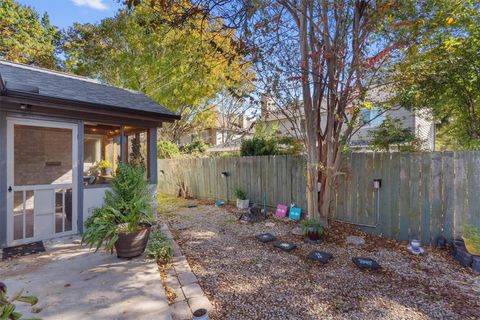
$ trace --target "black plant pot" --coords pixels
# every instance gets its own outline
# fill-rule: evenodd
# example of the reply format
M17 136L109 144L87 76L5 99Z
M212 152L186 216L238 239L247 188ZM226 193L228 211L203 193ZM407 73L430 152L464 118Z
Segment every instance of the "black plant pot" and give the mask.
M117 258L133 258L141 255L145 251L148 241L151 226L145 226L140 230L135 232L127 233L120 233L118 239L115 244L115 249L117 253Z

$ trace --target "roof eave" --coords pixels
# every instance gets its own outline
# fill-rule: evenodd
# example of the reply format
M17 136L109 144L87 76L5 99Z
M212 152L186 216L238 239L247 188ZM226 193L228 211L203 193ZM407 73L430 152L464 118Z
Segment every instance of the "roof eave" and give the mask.
M121 107L102 104L90 103L82 101L66 99L55 97L19 91L8 89L3 85L3 91L0 90L4 96L16 98L21 98L36 101L55 103L67 104L74 104L116 112L119 112L144 116L156 118L161 118L162 121L169 122L173 122L176 120L180 120L182 116L175 114L171 114L151 112L136 109L132 109ZM0 89L2 88L0 84Z

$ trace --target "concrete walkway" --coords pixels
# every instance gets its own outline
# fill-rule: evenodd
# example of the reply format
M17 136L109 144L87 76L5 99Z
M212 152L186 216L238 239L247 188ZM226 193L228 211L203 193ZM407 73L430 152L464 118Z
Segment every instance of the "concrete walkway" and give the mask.
M0 280L6 283L9 294L13 294L16 290L25 289L31 294L39 297L39 304L33 308L20 303L17 307L18 311L24 313L25 317L39 317L43 319L59 319L63 320L86 319L171 319L169 308L156 263L144 261L142 257L130 260L119 259L115 256L100 251L96 253L79 245L78 239L70 238L65 240L60 240L47 244L47 252L39 254L7 261L0 261Z

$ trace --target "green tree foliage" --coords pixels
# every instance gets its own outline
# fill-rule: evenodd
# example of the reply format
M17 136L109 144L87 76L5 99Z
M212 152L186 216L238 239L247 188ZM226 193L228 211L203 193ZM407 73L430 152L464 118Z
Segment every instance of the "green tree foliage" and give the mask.
M405 53L402 61L397 70L398 89L400 102L403 106L429 110L436 121L440 123L438 130L439 139L443 144L442 148L453 149L480 149L480 28L480 6L478 2L460 1L450 1L443 4L443 11L448 13L444 19L435 21L438 26L434 32L429 33L416 45L410 47Z
M199 137L195 137L191 143L183 147L183 151L188 154L197 155L201 155L205 154L207 150L207 146L203 140Z
M55 26L51 26L48 14L46 13L41 16L31 7L21 5L14 0L0 0L0 58L20 63L31 64L48 68L53 68L57 67L57 60L55 54L55 48L60 38L60 34Z
M270 126L264 121L258 120L255 126L255 134L253 138L242 140L240 151L240 156L255 156L278 155L295 155L303 152L302 143L288 136L278 136L278 126L274 124Z
M400 119L393 119L387 116L380 126L370 131L370 134L372 138L371 148L376 151L386 151L415 152L421 150L422 142L414 133L411 128L404 128L401 123Z
M100 79L110 84L142 92L169 109L182 115L183 120L171 125L167 125L163 133L167 134L167 138L178 140L182 134L212 121L212 111L206 102L224 88L234 91L247 88L247 80L250 76L250 68L241 55L237 55L237 44L234 40L235 30L219 30L214 21L203 21L199 19L180 25L169 24L168 18L148 5L141 5L133 11L121 11L115 17L103 20L98 24L76 24L65 33L63 43L66 58L65 65L68 70L83 75ZM204 24L205 28L201 29L194 26ZM225 53L230 53L229 59L225 59Z
M178 146L175 144L167 140L159 140L157 144L157 155L158 159L170 159L177 158L180 156L180 152Z

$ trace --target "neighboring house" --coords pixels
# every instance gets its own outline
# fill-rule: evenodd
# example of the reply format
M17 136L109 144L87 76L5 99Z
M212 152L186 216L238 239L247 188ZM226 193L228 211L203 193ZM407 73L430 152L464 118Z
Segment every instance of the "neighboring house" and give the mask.
M350 146L357 150L363 150L367 149L371 141L370 134L372 130L380 125L387 116L393 119L399 119L403 127L412 129L416 136L423 141L423 149L427 151L433 151L435 148L435 123L425 114L419 111L413 112L400 107L387 110L382 113L380 109L374 107L371 109L362 110L360 116L366 124L359 129L351 138L350 142ZM305 131L305 120L301 106L297 105L292 105L280 112L273 99L263 95L261 102L261 119L266 122L268 127L276 129L280 135L289 136L299 140L303 138ZM322 119L322 122L324 125L326 120Z
M0 60L0 247L12 246L81 232L91 209L102 205L104 193L108 190L111 173L100 171L97 165L102 160L110 161L113 171L119 160L125 163L129 162L132 140L136 138L140 141L150 183L153 189L157 185L156 155L157 128L164 122L172 122L180 117L140 93L101 84L97 81L64 73Z
M240 141L244 138L253 136L253 121L249 120L245 114L236 115L232 116L219 113L218 112L215 125L210 128L205 129L199 132L191 133L182 136L179 143L182 146L189 144L196 138L199 137L209 146L208 150L213 152L230 151L236 151L240 149Z

